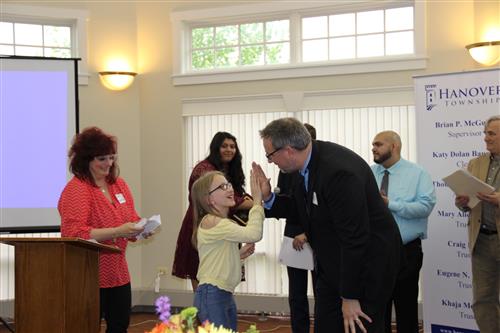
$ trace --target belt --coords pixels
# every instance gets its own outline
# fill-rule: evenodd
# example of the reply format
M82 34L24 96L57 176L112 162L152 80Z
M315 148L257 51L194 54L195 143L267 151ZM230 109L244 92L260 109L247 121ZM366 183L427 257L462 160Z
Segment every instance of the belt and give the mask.
M484 234L487 235L493 235L498 233L498 231L496 230L492 230L488 229L482 225L481 226L479 232Z

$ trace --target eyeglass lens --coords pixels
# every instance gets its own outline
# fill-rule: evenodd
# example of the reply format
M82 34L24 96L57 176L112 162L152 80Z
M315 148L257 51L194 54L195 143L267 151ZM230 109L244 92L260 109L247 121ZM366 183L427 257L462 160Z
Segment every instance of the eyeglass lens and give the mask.
M232 184L229 182L221 184L214 189L209 192L209 194L213 193L214 192L219 189L220 189L224 191L228 190L228 189L232 188Z

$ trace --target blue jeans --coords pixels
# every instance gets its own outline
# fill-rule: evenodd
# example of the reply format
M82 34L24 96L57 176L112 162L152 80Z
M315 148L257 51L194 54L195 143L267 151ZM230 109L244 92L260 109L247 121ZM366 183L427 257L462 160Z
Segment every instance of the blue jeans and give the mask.
M198 318L202 324L207 319L217 327L221 325L226 328L232 329L233 331L237 331L237 310L233 295L232 293L219 288L210 284L202 284L197 287L194 299L194 305L198 310Z

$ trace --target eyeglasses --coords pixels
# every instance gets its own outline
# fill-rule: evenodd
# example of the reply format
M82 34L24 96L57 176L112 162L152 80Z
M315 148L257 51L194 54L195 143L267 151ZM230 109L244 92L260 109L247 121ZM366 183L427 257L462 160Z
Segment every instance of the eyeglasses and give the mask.
M113 154L109 155L95 156L94 159L100 162L104 162L109 160L110 161L115 162L118 157L118 155L116 154Z
M229 182L221 184L214 189L208 192L209 195L216 191L217 190L221 189L219 190L227 191L227 190L232 188L232 184Z
M270 161L273 155L282 149L284 148L282 147L280 147L276 149L268 154L265 155L268 161Z

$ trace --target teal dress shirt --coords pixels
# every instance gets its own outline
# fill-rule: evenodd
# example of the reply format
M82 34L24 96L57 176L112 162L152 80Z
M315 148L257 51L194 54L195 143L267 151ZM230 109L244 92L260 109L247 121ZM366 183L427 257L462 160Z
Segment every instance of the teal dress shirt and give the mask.
M389 180L388 195L389 203L388 207L397 222L404 245L418 238L425 239L427 236L427 230L428 218L436 202L435 190L430 175L421 166L401 158L399 161L386 170L389 172ZM376 164L371 166L379 188L386 169L380 164Z

